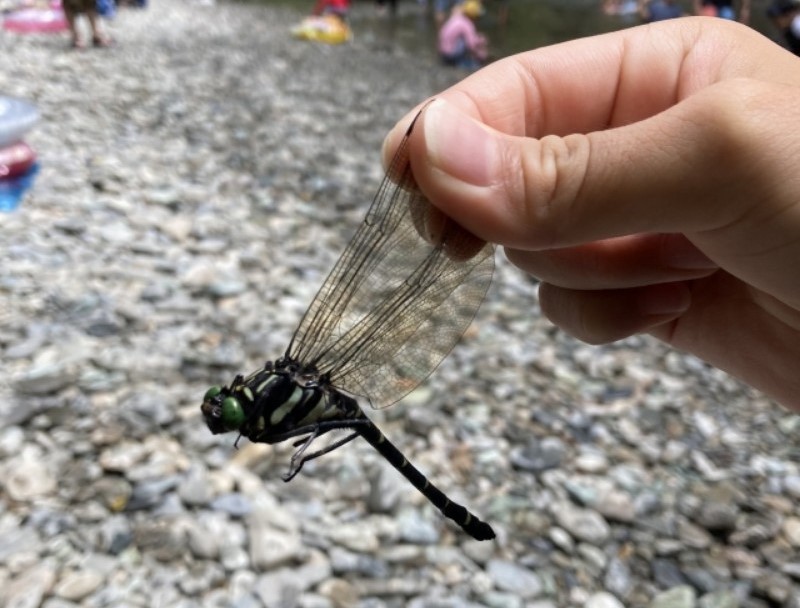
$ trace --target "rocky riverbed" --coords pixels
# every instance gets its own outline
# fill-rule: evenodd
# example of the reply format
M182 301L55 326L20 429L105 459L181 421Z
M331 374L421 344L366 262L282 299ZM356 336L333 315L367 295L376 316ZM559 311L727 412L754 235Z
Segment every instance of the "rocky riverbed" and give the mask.
M641 337L604 347L582 346L539 317L535 283L501 260L486 302L462 343L431 378L399 405L371 414L390 438L442 488L491 523L499 535L495 542L476 542L449 524L362 440L311 463L289 484L282 483L292 446L232 445L234 436L211 436L199 416L204 390L281 355L298 319L361 218L381 177L379 150L384 133L411 106L450 83L457 76L376 36L359 36L348 46L330 47L297 42L287 34L298 15L280 8L157 0L147 11L122 11L110 29L117 43L111 50L68 51L66 36L0 36L0 92L36 101L43 118L27 140L40 154L42 169L34 188L18 210L0 217L0 607L78 607L383 608L630 606L705 608L800 606L800 419L703 363Z

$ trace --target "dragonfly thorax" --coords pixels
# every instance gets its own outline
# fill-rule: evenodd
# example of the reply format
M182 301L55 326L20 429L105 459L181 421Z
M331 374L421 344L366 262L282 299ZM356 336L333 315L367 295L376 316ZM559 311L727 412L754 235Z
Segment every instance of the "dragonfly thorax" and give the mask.
M283 440L286 433L294 429L328 420L346 420L360 415L361 411L354 399L341 393L331 386L327 378L294 363L281 360L275 363L269 362L261 369L246 377L238 375L229 387L214 386L207 391L201 409L208 428L215 434L236 431L254 441L271 443Z

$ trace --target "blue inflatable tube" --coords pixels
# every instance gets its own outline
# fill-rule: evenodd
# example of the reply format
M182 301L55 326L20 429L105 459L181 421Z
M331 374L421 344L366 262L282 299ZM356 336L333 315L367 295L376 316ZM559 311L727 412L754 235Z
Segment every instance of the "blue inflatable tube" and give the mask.
M39 113L35 106L26 101L10 97L0 96L0 149L21 140L25 133L38 121Z

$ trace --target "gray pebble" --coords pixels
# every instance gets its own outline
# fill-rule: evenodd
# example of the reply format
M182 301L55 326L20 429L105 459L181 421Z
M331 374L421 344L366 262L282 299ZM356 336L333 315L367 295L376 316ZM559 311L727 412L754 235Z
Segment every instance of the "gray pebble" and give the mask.
M587 542L599 546L606 542L610 534L610 527L600 514L595 511L568 506L564 506L555 511L554 515L559 524L563 528L578 540Z
M696 595L694 589L689 586L679 586L663 592L656 595L650 603L648 608L694 608L696 605Z
M92 593L103 583L103 577L100 573L90 570L83 570L62 574L60 579L56 584L53 593L63 599L76 602L79 602Z
M211 501L209 505L211 509L226 513L233 517L246 517L252 510L252 504L248 498L238 493L231 493L219 496Z
M629 566L626 562L616 557L612 557L609 561L607 569L604 576L604 584L607 590L620 598L627 598L634 585L633 575Z
M740 605L738 599L735 594L729 591L719 591L702 595L698 602L698 608L739 608Z
M604 592L600 592L590 596L584 605L584 608L624 608L624 605L615 596L610 593Z
M17 501L28 501L42 498L55 493L57 486L56 480L47 464L41 460L34 450L24 449L21 454L7 462L3 472L3 483L10 498Z
M513 593L523 598L533 598L539 595L542 591L542 584L540 578L532 571L516 564L505 560L493 559L488 562L486 570L496 587L501 590Z
M531 442L523 448L515 450L511 456L511 463L516 467L526 471L538 472L559 466L566 455L566 447L562 440L555 437L548 437L539 442Z
M46 395L56 393L73 383L77 377L77 370L73 367L60 362L53 363L42 363L31 367L21 374L12 379L12 385L17 392L26 395Z
M56 573L50 564L42 564L33 567L10 581L4 591L5 608L38 608L42 601L43 597L49 593L56 578Z
M494 542L476 542L444 519L362 440L310 462L290 484L282 482L292 444L258 445L208 431L198 409L203 392L284 354L297 323L351 234L358 228L382 176L378 153L385 132L411 107L462 78L444 67L413 25L427 19L413 2L400 3L397 36L386 36L369 3L353 3L354 42L333 48L293 39L288 32L301 15L284 6L161 0L156 10L122 11L108 26L117 44L106 52L64 53L65 36L0 36L8 93L35 101L43 117L25 138L38 154L42 169L18 211L0 216L0 353L0 602L1 606L231 608L292 605L301 608L443 608L649 605L670 598L668 585L689 584L701 596L694 605L757 608L772 604L796 608L800 585L796 535L800 478L797 461L800 419L700 360L641 335L602 346L582 345L541 316L536 282L498 255L493 286L462 342L404 402L368 414L444 492L487 520L499 534ZM577 24L590 6L572 2Z
M636 512L634 504L630 496L624 492L612 490L601 494L592 506L598 513L608 520L628 523L633 522L636 516Z
M439 534L437 529L429 518L422 517L419 511L415 510L406 510L397 519L400 538L407 542L415 544L431 544L436 543L439 539Z
M190 470L188 474L178 487L178 495L185 504L189 506L203 506L209 503L212 497L212 490L207 470L202 465L195 465Z
M299 537L255 523L251 520L249 527L250 535L250 559L252 566L259 570L267 571L292 562L300 558L304 554L304 549Z

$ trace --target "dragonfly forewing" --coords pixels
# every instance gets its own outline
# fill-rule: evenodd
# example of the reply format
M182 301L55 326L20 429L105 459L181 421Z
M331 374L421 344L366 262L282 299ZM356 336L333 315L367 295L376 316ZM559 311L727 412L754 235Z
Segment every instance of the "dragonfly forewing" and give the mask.
M430 374L450 351L471 322L489 287L494 267L494 246L478 240L451 220L437 213L417 187L411 171L408 155L408 139L413 127L412 123L395 156L364 221L317 294L295 333L287 354L292 359L313 364L320 373L328 374L333 386L368 399L373 407L384 407L398 401ZM435 233L426 232L424 217L437 217Z

